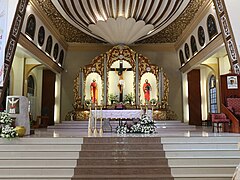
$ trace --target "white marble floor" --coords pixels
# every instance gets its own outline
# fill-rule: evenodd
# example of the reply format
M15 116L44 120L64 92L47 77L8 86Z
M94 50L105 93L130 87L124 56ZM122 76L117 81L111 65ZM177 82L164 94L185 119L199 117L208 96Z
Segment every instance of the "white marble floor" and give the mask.
M117 136L124 137L147 137L151 136L156 137L169 137L167 136L174 137L212 137L219 136L217 137L226 136L231 136L240 137L240 134L232 133L224 133L222 132L218 133L214 133L210 132L212 131L211 127L197 127L196 130L188 131L190 130L181 130L179 131L175 129L173 130L169 129L169 131L163 130L165 131L161 131L161 129L157 129L156 133L150 134L135 134L131 133L125 134L118 134L114 132L109 133L97 134L91 133L93 134L88 134L87 129L36 129L34 135L26 136L25 137L25 138L29 138L29 137L33 138L38 137L36 138L43 137L56 137L54 138L63 137L87 137L91 136L96 137L119 137Z

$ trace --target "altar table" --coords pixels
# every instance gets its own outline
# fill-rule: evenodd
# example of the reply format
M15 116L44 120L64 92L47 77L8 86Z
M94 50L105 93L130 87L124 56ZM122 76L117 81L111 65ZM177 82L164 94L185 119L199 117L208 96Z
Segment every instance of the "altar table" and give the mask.
M101 118L119 119L125 119L140 118L141 116L142 113L143 115L143 110L102 110L102 112L101 114L101 110L91 110L91 112L92 118L96 118L95 117L99 118L103 117ZM149 109L147 114L151 117L149 118L152 118L152 111L150 110Z
M98 120L98 122L100 118L107 119L114 119L119 120L119 122L124 119L133 119L140 118L144 111L142 110L91 110L91 127L94 127L95 118L99 119ZM148 110L147 113L147 114L151 119L152 117L152 110Z

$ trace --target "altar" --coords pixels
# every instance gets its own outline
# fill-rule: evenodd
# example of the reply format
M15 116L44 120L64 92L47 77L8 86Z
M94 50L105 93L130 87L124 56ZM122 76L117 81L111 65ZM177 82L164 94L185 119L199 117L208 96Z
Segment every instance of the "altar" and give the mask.
M143 110L91 110L92 118L93 120L94 118L101 119L99 118L106 119L131 119L140 118L141 116L144 112ZM148 110L147 113L148 117L149 115L151 119L152 117L152 110Z
M74 81L74 102L73 104L74 110L67 116L70 117L74 116L74 120L86 120L89 114L89 110L91 105L101 106L105 109L110 110L111 114L104 110L103 118L114 118L123 118L127 115L129 119L140 115L138 110L142 106L146 106L153 107L153 113L156 117L155 120L164 119L171 116L172 119L177 119L174 112L171 111L168 103L169 89L169 81L166 74L161 67L151 63L148 58L136 52L127 46L122 45L115 46L107 52L100 55L94 58L91 63L81 68ZM113 113L117 104L123 104L125 108L133 113L126 115L128 113Z

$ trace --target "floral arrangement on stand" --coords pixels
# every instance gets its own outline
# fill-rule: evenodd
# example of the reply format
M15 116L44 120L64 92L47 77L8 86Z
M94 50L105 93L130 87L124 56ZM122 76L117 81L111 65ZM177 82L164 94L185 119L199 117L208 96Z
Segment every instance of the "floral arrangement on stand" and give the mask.
M0 112L0 123L2 128L1 131L1 137L6 138L13 138L18 136L18 135L15 128L13 126L12 128L13 118L12 120L8 113L4 112Z
M155 132L156 128L154 121L147 115L145 114L143 114L138 122L135 123L131 125L126 123L122 125L117 126L116 131L118 134L133 133L139 133L150 134Z

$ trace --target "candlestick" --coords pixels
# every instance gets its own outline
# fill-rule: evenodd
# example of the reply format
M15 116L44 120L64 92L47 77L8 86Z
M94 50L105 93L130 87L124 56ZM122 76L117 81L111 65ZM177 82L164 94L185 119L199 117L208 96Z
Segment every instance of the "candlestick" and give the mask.
M154 109L152 104L152 121L153 119L153 115L154 115L153 111Z
M146 105L146 115L148 115L148 105Z
M101 115L100 113L100 127L99 134L102 135L103 133L102 122L103 116L102 107L101 105L100 111Z
M97 130L97 108L95 103L95 123L94 127L95 125L94 130L94 135L97 135L98 131Z
M89 117L88 128L88 135L91 136L92 132L91 123L92 125L92 119L91 110L91 106L90 109Z

